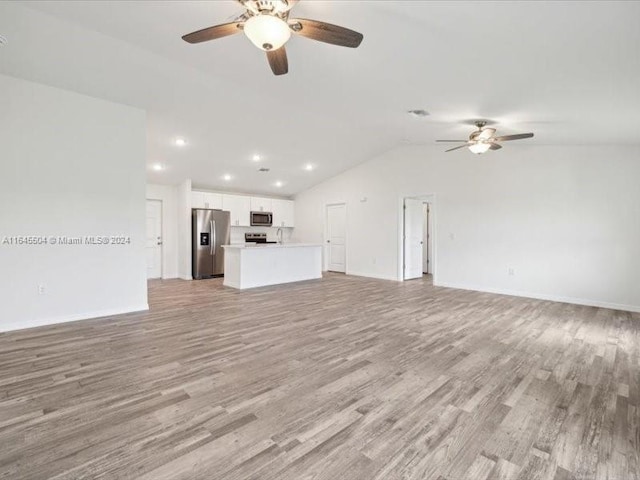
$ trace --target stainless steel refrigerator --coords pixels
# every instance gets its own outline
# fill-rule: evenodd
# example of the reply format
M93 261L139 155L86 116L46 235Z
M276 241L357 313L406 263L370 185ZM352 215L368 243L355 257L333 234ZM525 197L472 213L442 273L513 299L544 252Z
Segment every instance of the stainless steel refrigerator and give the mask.
M229 244L230 238L230 212L221 210L201 209L192 209L192 275L194 279L200 279L224 276L224 250L221 246Z

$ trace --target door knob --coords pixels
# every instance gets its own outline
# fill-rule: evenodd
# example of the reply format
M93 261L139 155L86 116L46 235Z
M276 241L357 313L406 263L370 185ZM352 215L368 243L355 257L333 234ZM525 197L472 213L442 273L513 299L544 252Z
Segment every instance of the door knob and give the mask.
M330 243L330 240L327 240L327 243Z
M157 245L162 245L162 242L157 242Z

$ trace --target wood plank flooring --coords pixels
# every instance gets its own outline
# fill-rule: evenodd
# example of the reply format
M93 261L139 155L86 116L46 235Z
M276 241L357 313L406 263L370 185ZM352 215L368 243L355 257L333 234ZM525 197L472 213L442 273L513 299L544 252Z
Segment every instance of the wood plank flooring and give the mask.
M151 282L149 312L0 334L0 479L27 479L262 480L525 479L637 479L640 475L640 316L625 312L434 287L422 280L400 283L330 274L321 280L241 292L223 287L220 280Z

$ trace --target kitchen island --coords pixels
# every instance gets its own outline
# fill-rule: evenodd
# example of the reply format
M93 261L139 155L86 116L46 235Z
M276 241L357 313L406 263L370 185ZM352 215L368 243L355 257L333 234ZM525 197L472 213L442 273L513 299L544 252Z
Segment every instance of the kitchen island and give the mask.
M322 246L318 244L290 243L282 244L249 244L225 245L224 266L224 285L239 289L243 289L294 282L313 279L318 279L322 277Z

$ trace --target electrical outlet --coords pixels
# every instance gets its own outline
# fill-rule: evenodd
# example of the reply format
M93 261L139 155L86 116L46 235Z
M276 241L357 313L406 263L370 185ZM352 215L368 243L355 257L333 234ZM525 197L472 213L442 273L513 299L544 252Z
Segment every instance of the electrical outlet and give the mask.
M373 257L372 261L373 265L376 265L377 263L377 258L375 257Z
M508 270L508 274L509 276L513 276L515 275L515 271L513 267L509 267Z
M39 286L38 284L38 294L40 295L44 295L46 293L46 289L45 285L40 284Z
M451 240L455 240L456 236L455 233L449 233L449 239Z

